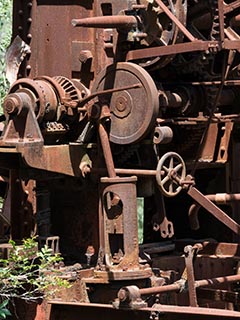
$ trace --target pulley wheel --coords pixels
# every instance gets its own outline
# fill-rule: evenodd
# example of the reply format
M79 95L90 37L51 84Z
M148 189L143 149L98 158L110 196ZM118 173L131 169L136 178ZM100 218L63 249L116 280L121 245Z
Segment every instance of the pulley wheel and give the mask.
M181 183L186 177L186 167L184 162L181 156L174 152L168 152L162 156L158 163L156 177L157 182L160 189L163 194L167 197L173 197L177 195L182 189Z
M152 129L158 114L159 106L158 91L153 80L147 72L141 67L133 63L121 62L110 66L103 70L97 77L93 85L92 92L99 92L110 89L120 89L125 87L125 90L121 90L113 93L99 96L99 98L103 103L107 103L109 106L111 114L111 118L110 141L120 145L135 143L144 138L147 134Z

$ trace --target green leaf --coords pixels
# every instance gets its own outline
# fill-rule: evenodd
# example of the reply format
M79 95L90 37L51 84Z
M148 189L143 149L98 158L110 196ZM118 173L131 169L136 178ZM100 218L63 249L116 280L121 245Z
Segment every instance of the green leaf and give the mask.
M0 309L2 309L8 305L9 300L4 300L0 305Z
M0 319L6 319L6 315L1 309L0 312Z

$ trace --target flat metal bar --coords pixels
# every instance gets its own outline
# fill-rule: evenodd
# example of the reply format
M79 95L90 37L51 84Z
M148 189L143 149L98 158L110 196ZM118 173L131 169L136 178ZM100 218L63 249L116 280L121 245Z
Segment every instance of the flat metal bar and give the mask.
M189 245L184 248L185 255L185 259L186 271L189 297L190 306L193 307L198 307L197 299L197 295L195 285L195 280L193 263L193 259L195 252L193 251L197 250L193 247Z
M218 16L219 22L220 36L220 40L223 44L224 40L224 15L223 2L222 0L218 0Z
M213 308L191 307L172 305L168 305L156 304L151 308L147 308L141 309L139 310L155 312L157 311L161 314L163 314L163 320L166 317L167 320L169 315L171 318L169 319L177 319L175 320L184 319L198 320L203 319L208 320L212 319L217 320L221 320L225 319L228 320L235 319L239 319L239 312L235 311L220 309Z
M159 6L166 14L176 25L183 33L191 42L195 41L196 39L186 28L174 15L168 8L161 0L155 0L155 1Z
M113 160L110 146L109 139L108 135L105 128L102 123L99 123L99 135L101 142L101 144L105 161L109 177L114 178L112 177L116 177L116 174Z
M229 13L234 10L240 7L240 3L239 0L236 0L236 1L226 5L226 3L224 9L224 14Z
M189 315L191 320L208 319L220 320L224 319L228 320L235 319L239 319L239 312L213 308L191 307L171 305L155 304L154 307L141 308L136 310L132 310L116 309L110 304L85 303L51 300L47 303L52 306L50 320L58 319L59 320L66 319L66 316L72 315L71 319L79 319L80 314L86 317L93 319L97 317L100 318L113 318L116 320L123 319L127 320L132 319L148 320L152 312L159 312L159 318L168 319L187 319Z
M113 93L126 90L134 89L142 87L142 85L141 83L137 83L129 86L125 86L120 88L107 89L105 90L92 93L90 95L83 99L78 102L78 107L84 106L87 103L94 98L98 96L102 96Z
M148 58L158 56L163 56L171 54L174 52L175 54L180 53L190 52L197 51L204 51L209 49L210 48L218 48L219 46L219 42L215 41L209 41L195 40L194 42L182 43L172 45L147 48L144 49L132 50L128 52L126 57L126 61L138 59Z
M207 198L198 190L194 187L190 187L187 193L199 204L209 212L216 218L237 234L240 234L240 225L237 223L231 218L223 211Z
M225 39L224 42L224 49L231 50L238 50L239 52L240 48L240 40L233 40Z

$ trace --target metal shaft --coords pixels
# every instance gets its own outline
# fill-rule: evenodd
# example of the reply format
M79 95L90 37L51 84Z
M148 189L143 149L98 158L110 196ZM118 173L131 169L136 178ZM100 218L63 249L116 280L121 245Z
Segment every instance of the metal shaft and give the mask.
M82 27L103 28L111 28L130 29L138 24L138 22L136 17L134 16L119 15L115 16L103 16L95 17L80 19L73 19L71 24L75 27Z
M233 275L229 276L206 279L195 281L195 287L214 286L212 285L227 283L231 283L240 281L240 274L236 275ZM182 288L182 284L180 282L176 282L176 283L170 285L154 287L152 288L145 288L139 289L140 294L143 295L159 294L160 293L178 291Z

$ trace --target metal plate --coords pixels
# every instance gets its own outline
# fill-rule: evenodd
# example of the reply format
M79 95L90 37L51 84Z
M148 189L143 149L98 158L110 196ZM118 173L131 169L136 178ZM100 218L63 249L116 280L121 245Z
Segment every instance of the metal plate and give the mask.
M92 92L96 92L115 88L119 88L133 85L140 84L140 87L125 90L112 93L111 95L105 95L104 98L105 102L109 104L111 115L111 120L110 141L119 144L128 144L135 143L144 138L148 132L152 129L159 110L158 90L157 89L154 82L148 73L141 67L132 63L122 62L110 66L103 70L97 77L93 85Z

